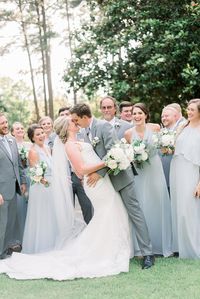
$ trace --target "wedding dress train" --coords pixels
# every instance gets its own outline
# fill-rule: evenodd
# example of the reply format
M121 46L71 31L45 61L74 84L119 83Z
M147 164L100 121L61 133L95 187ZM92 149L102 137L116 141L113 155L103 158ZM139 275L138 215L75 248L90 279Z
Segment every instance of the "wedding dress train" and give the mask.
M130 234L129 229L128 216L119 195L114 189L107 174L105 177L99 180L95 187L88 187L85 179L84 184L85 190L93 205L94 209L94 215L91 221L79 235L69 242L66 242L60 250L56 250L44 253L31 255L18 253L14 253L12 257L0 262L0 273L6 273L9 277L19 279L31 279L50 278L56 280L64 280L77 278L96 277L107 276L129 271L130 245ZM100 161L98 157L93 150L91 145L86 143L80 143L82 150L82 156L86 164L93 163Z

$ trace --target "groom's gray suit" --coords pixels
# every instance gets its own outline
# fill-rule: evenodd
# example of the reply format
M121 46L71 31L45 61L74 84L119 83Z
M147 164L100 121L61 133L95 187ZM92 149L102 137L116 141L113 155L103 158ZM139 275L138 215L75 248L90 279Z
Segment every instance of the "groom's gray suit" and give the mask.
M4 142L1 135L0 140L0 193L3 197L4 201L3 205L0 205L0 257L3 257L3 255L8 246L12 244L15 240L15 236L13 235L16 222L16 211L17 213L16 204L16 193L21 194L20 185L22 184L26 184L26 180L21 162L19 156L16 142L14 138L5 136L4 138L7 138L7 144L9 145L12 157L10 155L4 146Z
M134 176L131 167L126 170L122 171L116 176L110 174L110 178L115 189L115 190L119 192L126 208L130 218L133 223L135 230L137 239L141 252L143 256L152 255L152 248L146 223L143 213L137 200L135 195L134 184ZM111 148L114 143L118 140L116 133L113 127L107 121L103 120L98 120L93 117L90 130L91 132L91 137L94 141L94 137L99 137L99 142L95 145L94 149L98 156L102 159ZM107 172L106 168L97 171L101 176L105 176ZM87 129L85 129L85 136L84 134L85 141L90 142L89 137L87 133Z

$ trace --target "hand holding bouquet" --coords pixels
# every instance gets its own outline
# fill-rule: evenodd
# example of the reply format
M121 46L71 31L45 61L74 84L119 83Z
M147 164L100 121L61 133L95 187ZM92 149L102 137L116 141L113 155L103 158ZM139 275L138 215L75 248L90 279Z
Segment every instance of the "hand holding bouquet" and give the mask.
M32 185L36 183L40 183L44 185L46 187L48 187L50 184L44 177L47 167L47 164L43 161L41 161L33 167L29 168L29 170L28 174L30 178L31 182L31 186Z
M137 168L143 168L143 166L145 162L149 162L149 149L147 144L142 140L135 140L132 142L133 154L133 162Z
M175 138L176 132L168 130L169 129L164 129L160 131L160 132L153 135L153 144L159 149L160 149L162 154L165 155L169 155L174 153L175 145Z
M122 140L115 144L113 146L109 151L105 157L104 160L106 165L109 169L108 173L110 174L117 175L121 170L125 170L126 169L130 166L130 162L132 161L133 151L131 146L127 143L125 139L122 139Z

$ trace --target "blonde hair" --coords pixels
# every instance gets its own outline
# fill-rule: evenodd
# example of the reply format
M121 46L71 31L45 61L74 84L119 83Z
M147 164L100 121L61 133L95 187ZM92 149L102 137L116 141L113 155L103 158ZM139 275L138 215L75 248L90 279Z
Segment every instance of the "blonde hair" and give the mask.
M66 143L68 136L68 132L67 132L69 124L69 117L65 116L59 116L54 122L54 130L55 132L61 140L63 142L61 143Z

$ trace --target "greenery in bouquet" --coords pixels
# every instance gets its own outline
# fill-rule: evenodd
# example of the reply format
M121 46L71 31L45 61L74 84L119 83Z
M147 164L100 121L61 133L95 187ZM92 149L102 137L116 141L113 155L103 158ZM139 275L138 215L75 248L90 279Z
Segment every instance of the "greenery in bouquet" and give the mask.
M18 149L21 160L24 168L27 167L28 152L28 149L23 146L20 146L22 147L18 147L20 148Z
M169 155L174 153L175 147L175 140L176 132L174 131L169 130L165 128L160 131L160 132L153 134L153 143L155 147L161 150L162 155Z
M48 187L50 184L44 177L47 167L47 164L43 161L41 161L33 167L30 167L28 173L29 176L31 181L31 185L35 184L36 183L40 183L44 185L46 187Z
M122 139L122 140L113 145L113 146L109 151L106 156L104 160L106 165L109 169L108 173L111 174L116 175L121 171L126 169L129 167L132 160L132 156L133 152L131 147L128 143L127 144L125 139Z
M148 162L149 164L149 157L150 147L145 141L141 140L135 140L132 142L133 154L133 161L134 165L138 168L143 168L144 164L144 163Z

